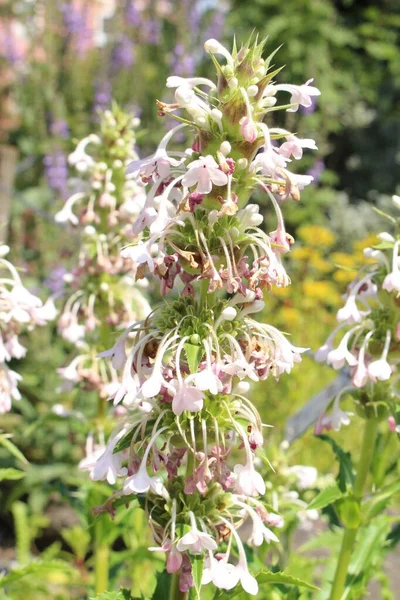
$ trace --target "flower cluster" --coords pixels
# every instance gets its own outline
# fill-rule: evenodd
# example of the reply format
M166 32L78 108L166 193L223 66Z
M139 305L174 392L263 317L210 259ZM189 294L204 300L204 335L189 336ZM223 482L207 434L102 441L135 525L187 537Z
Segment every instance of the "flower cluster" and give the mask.
M93 480L124 478L123 488L115 494L129 498L136 494L142 496L157 550L167 552L167 572L179 574L180 591L185 592L194 585L191 563L205 555L202 584L212 583L222 589L231 589L240 582L247 594L257 594L257 581L249 571L243 541L256 546L278 539L270 528L280 524L280 517L268 511L259 496L265 495L266 485L256 466L256 454L262 455L263 426L258 412L245 395L251 383L290 372L304 350L291 344L284 334L271 325L257 322L251 316L264 308L263 290L291 283L282 263L282 255L289 251L293 239L286 232L279 203L288 198L299 199L300 189L312 179L289 170L288 164L301 157L304 148L315 148L314 140L302 140L286 130L270 127L262 120L276 109L276 92L289 92L290 103L279 108L294 111L301 105L308 106L319 91L309 83L299 86L274 83L278 71L270 68L271 57L262 59L263 43L249 43L231 54L214 39L204 44L218 71L218 84L204 78L169 77L166 86L175 90L175 103L158 102L160 116L169 114L181 122L164 137L153 156L131 162L126 171L147 186L146 200L132 231L142 239L122 250L121 256L132 264L137 280L149 272L160 280L162 294L179 289L179 299L168 300L145 319L130 326L102 356L111 358L113 367L123 372L118 388L109 396L115 404L122 403L128 411L111 435L103 453L94 450L84 463ZM277 229L268 235L260 226L263 220L256 205L247 202L257 186L268 195L277 218ZM169 149L175 132L195 131L193 144L183 152ZM104 508L113 511L111 498ZM215 55L222 55L225 64L219 63ZM188 116L176 114L182 108Z
M15 267L9 261L4 258L9 252L8 246L2 245L0 249L0 267L2 274L0 281L0 415L11 410L12 400L20 400L21 396L18 387L18 383L21 379L20 375L9 367L7 363L13 359L20 360L26 355L26 348L20 343L18 335L25 329L31 330L38 326L42 326L56 317L56 310L51 297L44 305L40 299L25 288Z
M135 141L134 130L138 121L114 106L112 111L107 111L102 115L99 135L93 134L79 142L75 150L69 157L69 163L78 171L79 177L69 181L74 191L54 218L59 223L68 223L77 229L82 237L77 265L68 273L63 276L69 296L65 303L58 322L58 329L63 338L78 348L80 352L69 365L58 370L64 381L62 389L67 391L79 383L85 388L97 390L103 398L107 397L116 381L116 375L113 369L96 361L96 355L103 347L114 327L125 327L135 319L146 315L150 309L142 293L133 283L130 261L120 256L120 250L126 243L136 239L131 227L143 207L145 196L143 184L124 174L127 164L136 157L133 147Z
M350 369L351 384L343 389L334 400L332 414L320 416L315 432L320 433L325 429L339 430L342 424L347 425L350 421L351 414L340 409L340 399L344 393L359 388L359 403L364 410L373 409L375 416L379 416L379 411L383 408L382 397L386 402L392 397L393 385L398 378L396 372L399 361L400 335L399 299L400 295L400 238L398 232L400 220L389 215L385 215L395 227L394 235L385 231L377 236L381 242L375 246L365 248L364 253L369 260L350 285L345 296L345 304L337 313L338 325L315 354L315 360L322 362L326 362L335 369L340 369L346 366ZM400 200L398 196L392 196L395 207L400 208ZM342 333L339 344L335 344L335 339Z

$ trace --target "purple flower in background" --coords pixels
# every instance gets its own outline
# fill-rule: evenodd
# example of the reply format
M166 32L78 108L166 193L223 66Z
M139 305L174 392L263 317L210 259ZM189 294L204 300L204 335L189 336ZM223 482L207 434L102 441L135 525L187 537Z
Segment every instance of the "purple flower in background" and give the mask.
M64 25L68 32L68 33L74 40L78 55L82 55L87 47L88 38L90 37L91 33L87 25L87 7L83 7L82 11L77 10L71 3L63 3L61 6L61 10L63 17Z
M186 13L186 18L190 33L194 36L197 36L200 29L201 21L201 16L199 10L198 2L193 2L190 0L183 0L184 9Z
M7 28L4 33L4 39L1 39L2 45L4 48L4 56L7 62L12 65L18 62L21 58L21 53L18 52L17 45L11 30Z
M226 15L224 10L216 10L213 15L212 19L206 31L203 36L204 42L208 39L217 39L221 37L223 29L225 19Z
M161 34L161 22L157 19L150 19L150 18L144 22L142 26L143 28L145 40L149 44L156 45L160 42Z
M66 198L68 195L68 187L67 183L68 177L68 167L66 154L62 150L58 149L46 155L43 161L44 165L45 173L49 187L58 193L62 198Z
M180 43L175 46L171 62L171 69L176 75L180 76L184 76L188 77L193 75L195 70L195 61L191 55L185 49L184 45Z
M62 293L64 289L65 285L64 276L67 272L66 268L62 266L59 266L52 269L49 274L49 277L44 280L44 283L50 291L53 296L59 297Z
M134 27L138 27L141 23L142 22L142 18L140 13L135 6L135 0L132 0L128 2L125 8L125 18L128 24Z
M326 167L324 161L320 159L308 170L306 174L313 177L314 179L313 184L317 183L320 179Z
M97 119L97 111L104 110L109 107L112 97L112 90L110 81L99 80L95 82L94 87L95 88L93 102L93 110Z
M61 138L62 139L68 139L70 134L68 124L64 119L55 119L57 120L51 122L50 127L50 132L52 136Z
M117 68L128 68L132 66L135 60L135 52L134 45L131 39L127 36L123 35L120 40L117 44L114 50L112 59L113 65Z

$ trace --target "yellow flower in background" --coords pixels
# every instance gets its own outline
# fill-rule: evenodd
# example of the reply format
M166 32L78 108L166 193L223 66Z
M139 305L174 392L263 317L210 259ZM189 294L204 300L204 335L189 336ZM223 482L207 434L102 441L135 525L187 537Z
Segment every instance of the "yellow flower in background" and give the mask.
M291 258L296 260L303 261L309 260L312 255L313 255L314 251L312 248L302 247L296 247L291 250L290 256Z
M277 288L279 287L274 287L273 289L273 293L274 295L279 297L280 298L285 298L291 296L292 289L291 291L290 287L285 287Z
M353 270L357 270L357 265L359 261L356 261L354 255L341 252L334 252L331 256L332 266L339 265Z
M317 270L321 272L326 273L332 270L332 265L327 261L318 253L314 252L312 256L310 258L310 264Z
M358 240L353 242L352 246L355 252L359 251L357 252L363 253L363 250L367 247L369 247L375 245L379 243L379 240L376 234L370 234L361 240Z
M327 304L334 305L339 304L341 300L341 296L339 292L335 286L329 281L317 281L310 279L303 281L303 287L304 295L311 298L321 301Z
M317 247L322 246L328 248L334 244L336 240L336 236L329 230L321 226L315 225L308 225L301 227L298 231L298 237L304 241L307 245Z
M280 316L281 322L285 324L285 326L289 329L293 328L298 325L301 321L303 317L302 312L296 308L290 307L282 307L279 312L280 312Z
M346 285L352 282L356 274L356 270L338 269L334 272L333 277L333 279L337 282L341 284L346 284Z

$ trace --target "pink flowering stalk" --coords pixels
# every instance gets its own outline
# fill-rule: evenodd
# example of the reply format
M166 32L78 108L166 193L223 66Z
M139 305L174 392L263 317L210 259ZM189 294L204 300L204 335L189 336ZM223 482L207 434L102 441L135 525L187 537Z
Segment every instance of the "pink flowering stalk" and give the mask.
M136 120L115 106L112 111L107 111L102 115L99 134L92 134L78 143L76 148L69 157L69 163L77 170L78 177L70 181L73 192L55 218L58 223L66 223L78 230L81 238L77 265L64 278L68 295L58 321L58 330L62 337L77 348L76 355L68 365L58 370L63 380L61 391L67 391L79 384L83 389L96 390L105 401L117 386L117 376L113 365L99 360L95 357L104 347L115 328L124 328L134 320L145 316L150 310L147 301L137 286L133 286L133 274L131 261L120 256L121 248L136 238L131 225L137 218L144 205L145 193L143 184L125 173L126 167L136 156L133 148L135 140L133 127L138 125Z
M13 401L21 400L21 395L18 389L18 384L22 377L7 365L10 361L22 359L26 354L27 349L20 343L19 336L22 332L31 330L38 326L42 326L56 317L56 309L51 298L45 304L36 296L26 289L18 272L11 262L5 258L9 251L8 246L2 245L0 249L0 414L10 411Z
M345 304L337 313L338 325L315 355L317 361L326 362L335 369L340 369L346 366L350 369L351 384L342 390L334 400L332 413L320 416L315 429L317 435L328 429L340 430L341 425L349 425L352 413L343 411L340 407L340 401L345 392L352 391L358 401L360 410L371 412L377 418L384 405L379 401L371 402L375 396L386 402L393 398L394 385L398 379L397 370L399 361L400 329L399 304L400 292L400 239L396 228L395 235L385 232L379 234L380 242L377 246L365 249L364 254L369 260L367 266L362 269L350 285L345 296ZM390 402L390 411L394 412L394 404ZM392 217L388 216L389 220L393 222Z
M319 91L313 86L277 85L274 80L280 70L272 71L269 58L262 59L263 43L248 44L230 53L214 39L204 44L217 69L218 82L202 78L169 77L166 86L174 91L174 103L158 102L159 114L175 116L179 124L165 135L156 151L147 158L133 161L126 171L146 184L146 199L132 231L142 238L124 248L121 254L139 278L151 272L160 282L165 301L144 320L130 325L105 353L122 375L112 395L114 405L121 404L129 411L112 434L104 452L87 467L93 479L120 479L122 489L115 495L142 498L157 550L167 553L167 571L178 576L181 594L202 583L193 579L192 563L204 559L202 584L212 583L220 589L230 589L239 583L248 594L257 594L258 583L249 570L243 544L259 545L278 541L275 533L267 526L272 520L262 501L267 487L255 463L263 444L263 425L257 411L246 395L253 383L290 372L305 349L296 347L276 328L252 318L264 308L263 292L274 286L286 286L291 282L281 260L294 240L286 232L280 204L287 198L299 199L301 189L313 179L295 173L292 165L305 148L314 148L316 143L270 125L270 112L278 110L276 94L281 91L290 93L289 102L280 109L296 110L299 105L307 106ZM277 220L277 229L268 235L260 226L264 220L257 205L247 203L256 187L269 199ZM184 152L174 149L173 136L178 132L193 136L191 145Z

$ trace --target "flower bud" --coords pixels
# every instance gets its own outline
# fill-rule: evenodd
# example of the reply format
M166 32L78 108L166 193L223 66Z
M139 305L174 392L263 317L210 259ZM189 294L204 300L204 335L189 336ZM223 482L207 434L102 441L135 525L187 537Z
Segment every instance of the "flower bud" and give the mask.
M230 306L228 306L221 312L221 316L224 320L228 321L232 321L236 317L237 313L236 309L234 307Z

